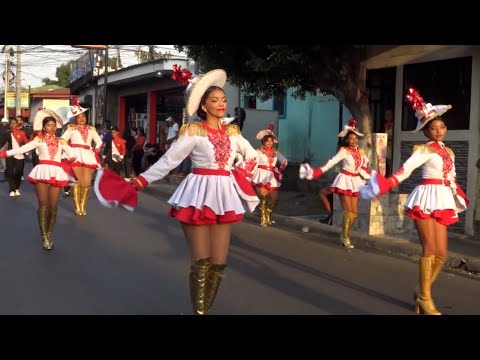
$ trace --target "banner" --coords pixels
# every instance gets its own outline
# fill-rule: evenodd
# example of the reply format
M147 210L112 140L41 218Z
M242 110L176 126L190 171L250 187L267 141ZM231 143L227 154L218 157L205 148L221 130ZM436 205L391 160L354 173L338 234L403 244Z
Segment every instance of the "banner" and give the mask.
M385 177L386 171L387 147L388 137L388 133L373 133L373 146L375 150L376 167L378 173ZM375 168L373 165L372 168Z
M16 93L14 92L7 92L7 108L16 108ZM21 108L29 108L29 93L23 93L22 91L21 96Z

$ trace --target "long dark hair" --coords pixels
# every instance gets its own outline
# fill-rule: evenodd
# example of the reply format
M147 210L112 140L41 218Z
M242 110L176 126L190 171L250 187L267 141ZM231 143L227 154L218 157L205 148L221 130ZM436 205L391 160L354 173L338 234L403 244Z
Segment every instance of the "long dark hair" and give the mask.
M202 109L202 105L204 105L205 104L208 97L212 92L219 90L223 92L225 95L225 91L220 87L216 86L210 86L205 92L200 101L199 108L198 106L197 113L198 117L199 117L204 120L206 120L206 112Z
M350 134L353 134L357 136L357 137L359 136L352 131L348 131L346 135L343 138L339 139L337 147L337 152L343 147L347 147L349 146L347 140Z

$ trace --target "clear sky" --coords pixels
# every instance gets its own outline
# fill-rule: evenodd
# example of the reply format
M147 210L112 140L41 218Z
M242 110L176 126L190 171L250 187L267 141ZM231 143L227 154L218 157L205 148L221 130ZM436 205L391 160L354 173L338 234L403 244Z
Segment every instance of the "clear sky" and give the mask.
M87 50L77 48L73 48L69 45L21 45L21 80L22 86L26 87L30 86L34 88L42 85L42 79L47 77L53 80L56 79L55 73L57 67L71 60L79 59ZM123 67L131 66L138 63L134 53L135 49L142 45L120 45L120 55ZM173 47L173 45L156 45L156 51L169 52L173 55L179 54ZM0 71L3 75L5 71L5 57L4 53L0 53ZM117 52L116 45L111 45L109 52L109 56L116 56ZM16 65L17 59L17 45L9 45L14 49L15 53L11 61ZM5 84L3 77L0 80L0 92L4 92ZM16 69L14 65L12 70L15 75ZM5 45L0 45L1 51Z

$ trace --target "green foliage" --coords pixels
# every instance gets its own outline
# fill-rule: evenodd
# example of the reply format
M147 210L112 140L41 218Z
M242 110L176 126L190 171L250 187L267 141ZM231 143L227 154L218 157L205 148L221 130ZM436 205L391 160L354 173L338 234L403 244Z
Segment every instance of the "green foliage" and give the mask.
M42 79L43 86L54 85L58 85L58 80L53 80L47 77Z
M109 66L109 68L117 70L117 57L110 57L110 55L108 60ZM97 67L100 69L103 69L104 67L104 58L103 56L99 58ZM118 68L118 69L122 68L121 61L121 57L120 60L120 65Z
M188 57L200 62L202 72L217 68L225 69L229 77L229 81L247 91L256 94L265 99L292 87L297 89L295 95L304 100L306 93L316 93L317 89L329 93L336 93L338 87L353 80L357 82L359 63L362 47L349 45L245 45L235 46L211 45L175 45L176 49L187 53Z
M70 64L74 62L72 61L69 62L58 67L57 66L56 73L55 73L58 80L56 83L62 87L66 87L70 84L71 66Z
M36 87L31 89L31 93L42 92L59 89L62 88L61 86L54 84L50 85L44 85L40 87Z

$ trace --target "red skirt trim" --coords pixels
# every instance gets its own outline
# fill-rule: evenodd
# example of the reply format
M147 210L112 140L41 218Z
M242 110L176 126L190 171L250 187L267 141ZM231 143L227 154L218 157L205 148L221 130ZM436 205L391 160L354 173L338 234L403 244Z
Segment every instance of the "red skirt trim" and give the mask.
M271 186L270 182L266 183L268 184L258 183L252 183L253 186L267 189L268 190L276 190L281 188L279 187L275 187Z
M330 190L333 193L339 194L340 195L353 197L357 197L359 196L359 192L352 192L352 190L346 190L335 187L331 187Z
M223 215L216 215L212 209L206 206L204 206L201 210L191 206L186 208L179 208L178 210L172 207L168 213L168 216L173 217L182 222L193 225L200 225L223 224L239 222L244 218L243 214L237 214L233 211L228 211Z
M48 180L44 179L33 179L35 178L28 177L27 180L34 185L38 183L45 183L55 187L64 187L68 186L68 181L60 181L54 178L53 177Z
M74 162L70 165L73 167L84 167L94 169L94 170L97 169L98 165L96 164L86 164L78 162Z
M443 225L448 226L453 224L459 221L459 219L456 215L455 211L451 209L438 210L434 210L431 214L427 214L422 211L417 205L413 209L409 209L405 211L406 216L410 217L414 220L419 220L433 218L439 223Z

